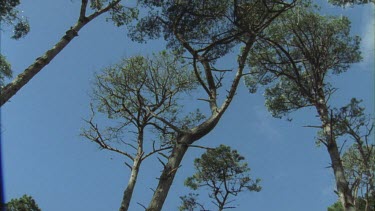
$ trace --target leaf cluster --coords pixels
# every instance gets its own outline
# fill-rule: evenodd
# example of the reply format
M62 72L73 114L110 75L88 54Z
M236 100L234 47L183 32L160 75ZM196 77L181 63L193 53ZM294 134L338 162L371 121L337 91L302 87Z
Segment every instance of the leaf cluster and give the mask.
M110 4L114 4L114 5L109 11L109 16L106 21L113 21L114 24L119 27L120 26L128 24L132 21L138 17L139 12L138 8L134 7L128 7L119 3L121 1L111 0L90 0L90 8L93 10L98 11L102 10L105 6Z
M373 3L375 4L375 0L328 0L328 2L336 6L346 7L349 6L360 5L364 4Z
M15 8L20 4L20 0L7 0L5 1L1 1L0 4L0 22L3 22L14 27L13 32L14 30L14 33L11 38L17 40L24 37L30 30L30 26L28 20L26 19L22 16L20 17L19 11Z
M6 210L9 211L41 211L34 199L30 196L26 195L21 196L23 197L17 199L13 199L9 202L6 205Z
M363 197L359 197L355 199L356 209L360 211L375 211L375 198L370 199L367 203L368 203L368 209L366 210L366 201ZM328 206L327 211L344 211L344 209L340 201L337 201L329 207Z
M0 54L0 87L2 87L5 78L11 78L12 76L12 72L10 63L6 60L5 56L4 56Z

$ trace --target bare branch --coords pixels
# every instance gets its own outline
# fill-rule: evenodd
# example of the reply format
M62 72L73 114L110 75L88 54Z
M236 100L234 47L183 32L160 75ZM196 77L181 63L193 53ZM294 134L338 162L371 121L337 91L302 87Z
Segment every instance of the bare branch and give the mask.
M188 133L188 131L185 131L172 124L172 123L167 120L163 118L158 116L158 115L151 111L149 107L146 107L147 111L153 116L157 119L161 121L168 126L177 132L183 134Z
M146 206L138 202L136 203L146 210L148 208Z
M86 18L90 21L100 15L108 11L118 4L121 0L113 0L115 1L111 1L110 4L109 2L107 6L100 10L95 12Z
M86 12L88 1L89 0L82 0L80 12L79 20L81 20L81 21L85 19L86 17Z
M160 163L161 163L164 168L166 168L166 166L165 162L163 162L158 156L157 158Z
M153 150L154 151L147 153L149 154L144 155L141 160L143 161L144 160L150 156L156 153L158 153L165 150L171 149L174 147L168 146L170 147L165 147Z
M134 168L129 164L127 163L129 162L125 162L125 165L131 170Z

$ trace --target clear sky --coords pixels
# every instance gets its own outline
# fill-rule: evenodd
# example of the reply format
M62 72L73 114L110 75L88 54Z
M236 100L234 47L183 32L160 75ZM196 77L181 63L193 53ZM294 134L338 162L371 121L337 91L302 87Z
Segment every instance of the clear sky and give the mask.
M143 45L132 42L126 37L126 28L117 28L103 16L87 25L71 43L39 74L2 108L2 123L1 127L6 200L27 194L32 195L41 208L46 211L86 210L97 211L118 210L129 173L128 169L124 164L125 158L109 152L99 150L98 146L79 136L80 130L85 124L82 119L89 117L90 85L94 73L102 68L117 62L122 58L141 54L145 55L162 50L165 44L161 41L154 41ZM292 122L272 118L265 108L262 93L249 94L242 83L234 101L215 130L197 143L207 146L230 145L247 158L253 177L261 178L263 190L258 193L246 193L239 196L233 205L238 205L237 210L274 211L315 211L324 210L337 199L334 193L334 182L329 163L329 158L325 149L316 147L314 139L316 133L314 129L302 127L317 122L315 110L306 109L295 114ZM22 71L44 52L53 46L76 21L79 11L79 0L57 0L51 1L34 0L36 1L22 1L22 9L30 21L31 31L27 37L19 41L10 40L10 31L2 31L2 51L12 63L15 76ZM339 88L332 100L333 105L343 106L353 97L363 99L368 112L374 112L374 21L374 5L358 6L346 9L337 9L323 1L323 13L349 16L352 22L352 33L362 36L363 62L355 65L346 73L332 79L332 84ZM151 189L155 187L162 166L154 159L150 159L141 166L140 174L130 210L143 210L136 202L147 205L152 195ZM204 151L192 148L186 155L181 168L176 177L163 210L176 210L180 202L178 196L186 194L189 190L183 186L183 179L193 174L192 161ZM211 204L204 197L206 206ZM228 58L227 64L234 63Z

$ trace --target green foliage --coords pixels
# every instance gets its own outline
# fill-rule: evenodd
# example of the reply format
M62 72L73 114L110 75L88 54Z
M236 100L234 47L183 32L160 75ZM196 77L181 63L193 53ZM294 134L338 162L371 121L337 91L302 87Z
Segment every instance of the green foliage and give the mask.
M333 113L334 111L333 121L335 125L335 134L338 136L349 134L359 134L364 132L363 129L364 128L370 124L371 126L371 116L369 116L364 113L365 109L365 108L360 105L361 101L355 98L352 98L349 104L346 105L339 109L334 109Z
M14 33L12 37L10 37L17 40L24 37L30 31L30 27L27 19L26 19L22 16L20 17L19 11L15 8L20 4L20 0L7 0L5 1L1 1L0 4L0 22L5 23L5 24L14 26L14 30L13 28Z
M104 4L105 3L109 1L107 0L90 0L90 8L95 10L99 10L103 8Z
M227 0L205 1L198 0L186 1L156 1L142 0L139 4L151 9L147 16L139 20L135 26L131 29L129 34L132 39L139 42L144 42L148 39L156 39L162 36L168 42L167 46L172 49L180 51L182 47L186 48L187 44L197 50L204 51L206 56L210 61L214 61L230 52L232 48L241 42L246 38L261 30L276 16L281 12L289 8L295 1L291 5L283 1L261 1L245 0L237 1Z
M345 173L349 181L354 188L359 188L364 191L360 191L365 195L367 194L371 195L371 191L375 191L370 189L375 186L374 174L375 170L375 151L374 149L375 145L373 144L369 146L362 146L362 150L363 156L360 150L358 144L354 144L348 148L345 152L342 157L343 167L344 165Z
M14 8L16 7L20 4L20 0L9 0L5 1L0 1L0 21L11 21L17 18L18 11Z
M344 211L344 209L340 201L335 202L334 204L327 208L327 211Z
M34 199L30 196L26 195L23 195L21 198L17 199L13 199L9 202L6 205L6 211L41 211Z
M196 190L202 187L207 187L210 191L209 197L214 200L214 204L221 209L225 208L227 204L231 202L227 200L231 196L237 196L240 192L247 191L254 191L258 192L262 189L258 184L261 179L252 180L248 173L250 170L244 160L245 158L239 154L236 150L231 150L230 146L221 145L214 149L210 149L199 158L195 159L194 164L196 172L193 176L189 177L185 180L185 185L191 189Z
M0 86L2 86L4 81L4 78L8 78L12 77L12 73L11 66L3 55L0 54Z
M22 38L28 34L30 30L30 26L28 21L26 20L21 20L15 24L14 29L14 33L12 37L10 37L16 40Z
M110 17L106 19L114 22L116 26L121 26L129 23L138 17L138 12L139 12L137 8L131 8L124 6L119 3L110 9L109 13ZM105 0L90 0L90 8L97 11L101 10L106 6L115 1Z
M375 0L328 0L328 2L336 6L342 6L342 7L358 5L371 3L375 3Z
M177 113L178 106L176 101L180 93L188 92L196 87L196 83L194 77L187 69L187 65L183 65L179 59L165 52L162 52L150 59L140 56L133 57L129 59L124 60L119 64L105 69L103 75L97 75L97 85L94 92L100 102L99 110L107 114L110 118L127 116L131 113L136 112L142 107L150 109L154 112L158 109L163 110L167 110L174 114ZM141 116L145 115L149 113L146 109Z
M164 51L154 55L151 59L141 56L137 56L121 61L120 63L104 69L102 74L97 74L93 94L93 106L92 111L96 110L116 122L107 127L100 136L106 141L111 140L122 140L123 134L131 131L138 134L143 131L146 127L150 126L162 146L166 145L170 145L177 135L176 131L170 125L185 129L195 123L200 121L205 117L198 110L190 113L185 116L181 111L183 107L180 101L183 95L189 93L197 87L197 83L193 74L188 69L188 65L181 59ZM84 129L82 135L93 141L97 140L98 128L92 124L89 130ZM91 120L87 123L92 123Z
M320 16L315 10L310 8L298 7L283 14L281 18L272 25L266 29L264 36L253 47L249 61L251 69L251 74L247 76L246 83L249 88L252 92L256 91L258 84L264 85L269 84L270 86L265 94L266 100L266 105L273 115L277 117L283 116L299 108L309 106L317 103L322 95L329 96L334 90L326 80L328 74L339 74L347 70L351 64L361 60L359 48L360 38L350 36L350 22L348 18L344 17ZM280 82L274 82L277 77Z
M182 205L179 207L179 211L195 211L193 210L199 207L202 209L200 210L205 210L203 205L202 205L198 202L197 198L199 195L200 194L189 193L189 195L188 196L184 196L180 197L181 201L182 201Z
M366 210L366 202L363 198L359 197L358 199L357 197L355 204L356 202L356 208L358 211L375 211L375 198L370 199L368 205L368 209ZM327 208L327 211L344 211L344 209L340 201L338 201L334 203L334 204Z
M2 24L10 25L14 27L13 32L14 32L11 38L17 40L24 37L30 31L30 27L28 22L27 19L26 19L21 16L20 18L19 11L15 8L20 4L20 0L7 0L5 1L0 1L0 26L1 30L3 30L3 26ZM4 56L0 54L0 87L3 86L4 80L5 78L9 78L12 77L12 72L10 63L6 60L5 56Z
M129 8L124 6L120 4L115 5L110 11L110 17L109 19L115 23L115 25L119 27L120 26L128 24L132 21L137 18L139 14L139 10L136 8Z
M311 106L311 103L304 97L302 93L298 91L298 86L294 83L288 80L283 76L274 86L266 89L264 96L266 96L266 101L265 105L274 117L280 118L286 115L295 110L305 107Z

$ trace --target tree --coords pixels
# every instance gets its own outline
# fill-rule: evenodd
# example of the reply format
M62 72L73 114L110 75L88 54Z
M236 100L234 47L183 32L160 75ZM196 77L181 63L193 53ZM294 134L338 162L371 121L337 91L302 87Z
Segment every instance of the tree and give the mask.
M6 205L6 210L9 211L41 211L34 199L30 196L26 195L23 195L21 198L17 199L13 199L9 202Z
M243 191L254 191L258 192L262 189L258 184L261 179L252 180L249 174L250 168L248 168L248 164L243 160L246 159L235 150L231 150L229 146L221 145L214 149L208 149L200 158L196 158L194 162L196 173L192 176L187 178L185 182L186 186L194 190L204 187L209 188L209 197L213 200L212 203L216 205L219 211L226 209L235 208L234 206L227 206L235 200L230 200L230 197L236 196ZM188 195L191 197L181 197L183 204L180 208L180 210L190 210L188 207L197 203L196 200L188 200L193 198L197 195Z
M188 118L183 119L179 113L181 106L178 102L181 95L195 89L197 84L192 74L188 70L188 64L183 64L183 60L165 52L154 55L152 59L139 56L124 60L117 65L104 69L102 74L96 76L96 81L94 85L92 110L93 114L90 120L86 120L90 128L83 131L82 135L91 141L99 145L101 149L105 149L123 155L133 163L126 163L131 172L127 187L124 192L120 210L128 210L142 161L154 154L172 148L174 138L168 125L163 122L164 118L168 118L177 125L181 127L185 127L192 123L199 121L202 117L199 112L191 113ZM93 122L94 114L98 112L105 115L111 121L110 125L103 130L97 124ZM156 136L147 136L146 130L151 130ZM146 139L150 140L161 139L160 142L152 141L147 142ZM132 133L136 134L134 138L130 137ZM135 151L133 154L129 149L129 147Z
M79 31L87 24L99 16L108 12L110 15L110 19L118 26L126 24L135 18L139 12L134 8L128 8L121 4L120 5L121 0L89 0L82 0L78 19L74 26L70 27L56 44L52 48L36 59L34 63L32 64L21 73L11 82L2 87L0 91L0 106L2 106L47 65L77 36ZM4 5L4 9L0 11L1 18L7 20L13 21L17 14L14 8L19 4L19 0L14 0L10 1L1 1ZM11 69L9 63L6 62L2 55L0 62L1 74L7 77L11 77ZM17 33L28 31L24 28L29 26L21 23L21 25L15 24L16 29L14 37L17 38L23 37L24 33ZM90 14L87 14L89 10L94 11Z
M257 84L269 85L265 92L266 105L273 116L281 118L296 110L311 106L315 108L321 123L320 128L319 142L325 145L330 157L335 178L338 195L345 210L355 210L354 199L345 174L340 155L337 138L334 133L334 121L328 100L335 90L327 80L328 75L337 75L347 70L351 63L359 62L361 58L359 50L360 37L351 37L350 32L350 21L345 17L320 16L313 9L299 8L287 13L270 27L265 32L255 45L251 52L251 58L249 62L252 67L251 74L246 81L251 92L256 91Z
M189 58L193 65L193 71L201 89L206 97L203 101L207 102L210 112L202 123L186 128L180 128L167 121L177 134L172 150L168 157L168 161L165 165L151 201L147 207L147 211L154 211L161 210L182 159L190 146L213 130L231 103L234 97L240 81L244 74L244 70L250 50L260 34L281 14L295 6L296 1L231 1L227 0L213 1L194 1L140 1L141 5L147 8L151 8L149 14L138 21L131 31L130 35L134 40L143 42L147 39L154 39L163 36L167 42L167 46ZM241 48L237 58L237 69L233 71L219 68L216 62L236 48ZM225 87L223 81L225 73L231 76L225 78L229 85Z

